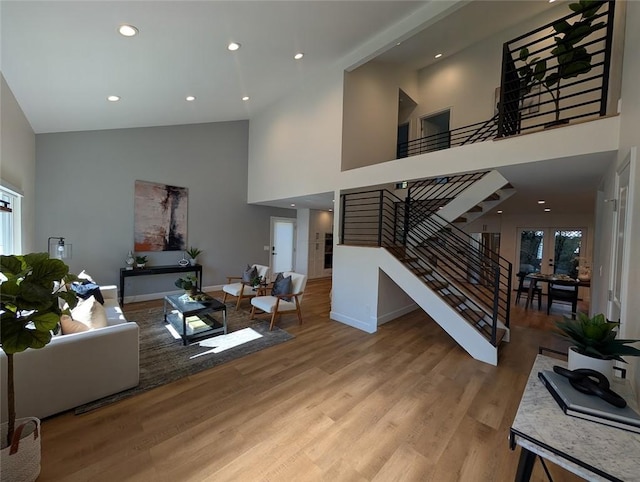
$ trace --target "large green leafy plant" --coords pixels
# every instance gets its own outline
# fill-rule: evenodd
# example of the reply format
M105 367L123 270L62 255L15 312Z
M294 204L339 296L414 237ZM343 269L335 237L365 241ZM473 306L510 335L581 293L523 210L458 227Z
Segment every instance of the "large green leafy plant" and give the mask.
M555 33L554 40L555 47L550 52L555 59L555 65L548 66L547 59L541 59L537 57L529 59L530 53L526 47L521 49L519 53L519 59L526 63L517 70L521 81L520 91L522 96L529 94L534 85L541 84L552 97L555 108L555 123L560 122L560 90L562 81L588 73L592 68L592 56L585 47L577 45L596 31L604 26L604 22L593 23L598 10L606 3L601 0L580 0L579 2L570 4L569 8L581 16L571 24L566 20L561 20L554 23L552 27Z
M608 321L602 313L591 317L583 313L577 313L576 320L565 317L564 321L556 322L556 326L561 330L563 336L572 341L579 353L599 359L613 359L624 362L623 356L640 356L640 349L627 345L640 341L631 339L616 339L619 323Z
M7 357L8 364L7 385L7 401L9 421L7 442L10 443L14 433L16 416L15 407L14 374L14 354L27 350L42 348L50 342L63 311L60 307L59 299L65 300L71 309L76 305L77 299L73 292L66 292L65 284L78 278L69 274L69 267L59 259L50 259L47 253L33 253L21 256L0 256L1 277L0 282L0 344Z

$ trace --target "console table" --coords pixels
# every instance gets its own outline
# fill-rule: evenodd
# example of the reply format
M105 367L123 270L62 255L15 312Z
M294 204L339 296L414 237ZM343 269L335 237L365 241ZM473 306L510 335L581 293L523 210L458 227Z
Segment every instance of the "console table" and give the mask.
M565 362L543 355L537 355L513 423L510 430L510 446L513 451L518 445L522 448L515 481L529 481L536 456L546 459L590 481L625 481L638 480L640 473L640 435L632 432L571 416L565 414L547 389L538 378L538 371L552 370L554 365L566 367ZM637 409L629 381L625 380L617 380L611 384L613 390L623 396L632 408Z
M125 268L120 268L119 298L120 306L123 306L124 302L125 284L125 278L132 277L176 273L195 273L198 279L198 287L202 289L202 265L197 264L192 266L167 265L161 266L155 266L128 270Z

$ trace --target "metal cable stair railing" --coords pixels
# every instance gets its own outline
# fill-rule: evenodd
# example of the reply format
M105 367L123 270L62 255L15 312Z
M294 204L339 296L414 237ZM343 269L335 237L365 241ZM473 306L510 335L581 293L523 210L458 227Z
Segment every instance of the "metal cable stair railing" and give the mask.
M509 299L511 272L511 264L494 253L489 257L481 251L472 249L470 237L441 218L436 221L432 210L419 201L414 204L402 200L387 190L374 190L342 195L342 232L341 243L346 244L385 247L409 269L453 308L496 347L501 338L498 319L508 328L510 305ZM481 286L461 281L467 277L463 274L470 268L483 274ZM465 242L470 252L462 257L455 246L462 246ZM425 246L437 238L441 240L437 248Z

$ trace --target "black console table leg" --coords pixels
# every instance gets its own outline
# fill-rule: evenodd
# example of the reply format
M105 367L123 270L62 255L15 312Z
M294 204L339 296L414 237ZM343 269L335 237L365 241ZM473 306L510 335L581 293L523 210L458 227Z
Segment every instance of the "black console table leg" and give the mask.
M530 480L533 468L536 458L536 454L528 450L521 446L521 451L516 475L515 482L527 482Z

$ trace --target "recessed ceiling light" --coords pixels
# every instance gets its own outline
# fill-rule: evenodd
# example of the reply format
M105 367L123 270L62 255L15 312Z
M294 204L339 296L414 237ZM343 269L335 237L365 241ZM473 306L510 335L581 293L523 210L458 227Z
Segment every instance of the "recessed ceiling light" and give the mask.
M240 44L235 42L232 42L228 44L227 48L231 51L237 51L241 46Z
M109 95L107 98L108 101L112 102L116 102L120 100L120 97L116 95Z
M304 53L300 52L294 55L294 59L298 60L303 58L304 57Z
M402 42L398 42L397 41L396 46L400 46Z
M242 98L243 101L247 101L251 98L249 96L245 96L243 97Z
M329 212L333 212L333 209L329 209Z
M189 101L190 102L195 100L196 98L195 96L191 96L191 95L186 97L186 101Z
M497 212L498 214L502 214L504 212L502 210L498 210Z
M552 210L550 208L546 208L545 207L544 212L549 212Z
M549 0L549 3L553 3L557 0Z
M293 203L290 204L291 207L295 207L296 205Z
M537 203L541 205L541 204L545 204L547 202L544 200L538 200Z
M437 59L441 57L442 57L443 54L441 53L439 53L435 55L436 60Z
M118 28L118 32L122 35L126 37L132 37L138 34L138 30L135 26L124 24L126 25L122 25Z

